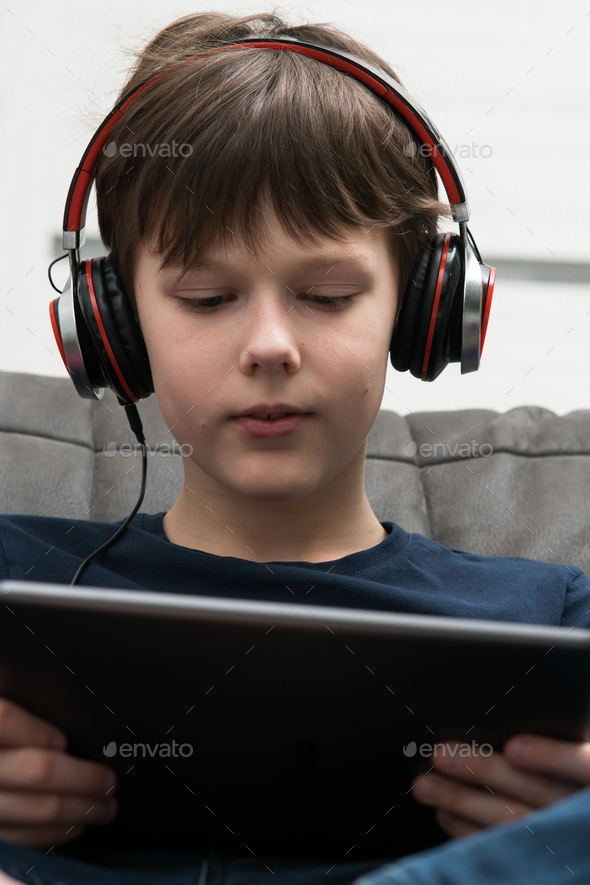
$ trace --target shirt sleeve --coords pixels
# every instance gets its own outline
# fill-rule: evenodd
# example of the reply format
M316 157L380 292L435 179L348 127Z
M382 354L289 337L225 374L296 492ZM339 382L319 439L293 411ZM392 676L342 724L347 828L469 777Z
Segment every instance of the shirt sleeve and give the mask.
M590 578L578 567L570 565L565 567L568 580L564 606L560 623L564 626L574 626L589 629L590 625Z

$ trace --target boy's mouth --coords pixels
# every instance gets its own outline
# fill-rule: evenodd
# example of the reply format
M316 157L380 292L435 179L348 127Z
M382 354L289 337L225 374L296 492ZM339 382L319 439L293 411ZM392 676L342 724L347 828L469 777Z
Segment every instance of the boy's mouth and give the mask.
M298 428L306 419L310 417L310 413L300 412L253 412L235 416L234 421L249 435L263 439L272 439L287 436Z
M245 409L241 412L234 415L235 418L249 417L264 420L277 420L289 416L300 414L309 414L304 410L286 403L278 402L273 404L261 403L254 404L249 409Z
M244 417L250 417L259 418L265 420L274 420L289 415L296 414L291 412L281 412L274 414L268 414L260 412L261 413L251 413Z

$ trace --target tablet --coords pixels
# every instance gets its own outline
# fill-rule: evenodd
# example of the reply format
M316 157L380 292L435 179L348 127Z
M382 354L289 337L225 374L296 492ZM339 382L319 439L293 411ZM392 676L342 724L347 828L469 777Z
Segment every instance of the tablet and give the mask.
M590 630L307 605L5 580L0 583L0 697L9 698L64 730L69 739L68 753L108 764L118 772L119 815L106 827L87 827L82 844L113 848L156 847L205 853L212 850L237 855L279 855L337 862L394 858L445 841L431 810L413 800L411 782L418 771L432 768L432 753L452 752L452 739L460 741L455 753L469 766L470 757L499 751L509 735L524 731L573 740L590 739Z

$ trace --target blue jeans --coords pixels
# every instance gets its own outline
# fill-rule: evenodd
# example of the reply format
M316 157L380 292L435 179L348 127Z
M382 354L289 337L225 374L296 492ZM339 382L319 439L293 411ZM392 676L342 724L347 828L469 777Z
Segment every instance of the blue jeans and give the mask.
M112 852L101 856L100 865L58 855L56 848L46 855L45 849L34 850L19 847L0 840L0 869L20 881L34 885L258 885L263 882L272 885L349 885L359 876L382 865L388 859L340 864L329 870L329 864L287 858L269 857L237 857L212 852L204 858L195 854L165 851L144 851Z
M38 885L260 885L264 882L274 885L422 885L560 885L564 883L590 883L590 787L569 798L512 823L488 829L476 835L451 842L388 864L386 859L336 865L327 870L327 864L286 858L244 858L212 853L206 857L172 852L120 852L107 855L97 864L60 856L56 848L49 852L22 848L0 840L0 869L22 882Z

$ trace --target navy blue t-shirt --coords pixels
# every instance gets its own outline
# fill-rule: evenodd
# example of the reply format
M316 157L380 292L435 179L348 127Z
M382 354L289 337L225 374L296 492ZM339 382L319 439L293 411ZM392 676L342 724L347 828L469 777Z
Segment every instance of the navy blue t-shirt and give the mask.
M216 555L172 543L165 534L162 521L165 512L137 514L120 538L90 562L81 575L80 585L156 591L346 607L590 628L590 580L579 567L544 563L520 557L488 557L446 547L419 534L407 532L394 522L381 522L389 536L374 547L327 562L254 562L236 557ZM125 519L114 523L20 514L0 516L0 578L70 584L81 562L110 538Z

